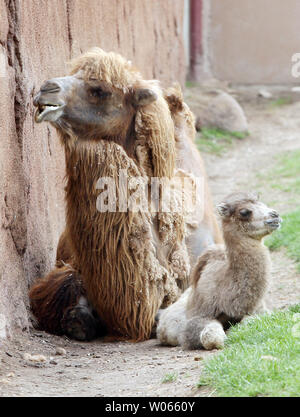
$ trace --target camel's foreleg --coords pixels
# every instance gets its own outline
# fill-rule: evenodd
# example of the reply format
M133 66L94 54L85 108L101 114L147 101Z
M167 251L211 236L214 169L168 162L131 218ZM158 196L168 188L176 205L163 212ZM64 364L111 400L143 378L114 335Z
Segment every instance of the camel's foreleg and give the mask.
M85 290L79 273L69 265L65 265L54 269L45 277L37 281L32 287L29 294L31 307L34 314L38 321L40 328L51 333L60 335L65 334L71 338L79 340L90 340L105 333L105 327L95 313L87 300Z

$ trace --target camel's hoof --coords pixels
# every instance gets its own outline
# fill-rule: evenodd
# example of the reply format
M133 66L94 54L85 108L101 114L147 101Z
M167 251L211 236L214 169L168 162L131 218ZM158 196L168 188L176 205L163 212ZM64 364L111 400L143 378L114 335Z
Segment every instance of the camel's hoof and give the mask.
M104 327L91 311L88 307L79 305L67 310L64 315L61 321L61 326L64 333L70 338L82 341L90 341L98 336L102 336L106 333Z

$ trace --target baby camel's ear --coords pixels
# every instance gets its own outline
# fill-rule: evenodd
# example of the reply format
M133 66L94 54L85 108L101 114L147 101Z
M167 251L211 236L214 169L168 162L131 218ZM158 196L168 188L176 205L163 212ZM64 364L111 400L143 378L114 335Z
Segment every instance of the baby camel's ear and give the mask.
M157 100L158 96L157 95L153 90L146 88L140 88L135 91L133 101L134 106L138 107L147 105Z
M260 192L254 191L252 191L252 194L255 200L259 200L260 198Z
M221 217L226 217L230 216L231 213L231 209L229 205L225 203L221 203L216 206L218 212Z

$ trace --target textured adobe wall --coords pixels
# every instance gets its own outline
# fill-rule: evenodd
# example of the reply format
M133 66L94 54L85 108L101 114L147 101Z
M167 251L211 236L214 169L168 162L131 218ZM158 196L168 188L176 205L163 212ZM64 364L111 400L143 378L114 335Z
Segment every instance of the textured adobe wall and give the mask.
M66 74L68 70L66 61L93 46L99 46L106 50L114 50L123 54L139 68L147 78L159 78L165 85L177 80L184 82L184 56L182 36L183 26L183 0L173 0L0 0L0 208L1 216L0 239L0 338L13 335L15 328L28 328L28 286L39 276L49 271L54 261L57 241L64 227L64 199L63 195L64 155L53 128L46 124L38 125L33 124L33 112L32 99L45 79Z

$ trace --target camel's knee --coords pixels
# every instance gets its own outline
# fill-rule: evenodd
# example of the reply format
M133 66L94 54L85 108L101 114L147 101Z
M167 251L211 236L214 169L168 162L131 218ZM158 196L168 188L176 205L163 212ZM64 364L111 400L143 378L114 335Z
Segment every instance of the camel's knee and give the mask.
M163 310L159 310L157 316L158 321L157 330L157 337L163 345L167 345L176 346L181 344L180 339L181 336L186 323L186 306L189 295L191 291L191 288L188 288L175 303L171 305L167 308Z
M67 265L63 267L54 269L45 277L37 281L31 289L29 294L31 307L32 311L38 322L40 328L51 333L60 335L65 333L70 337L81 340L90 340L103 332L104 327L97 316L92 310L87 301L84 287L79 273L70 266Z
M225 339L226 336L222 325L218 321L204 318L202 317L193 317L187 321L186 326L182 335L182 345L184 349L190 350L195 349L199 349L203 348L209 350L217 348L223 348Z
M89 341L97 337L102 336L106 334L106 329L105 325L101 321L98 315L92 308L85 297L81 297L77 305L69 308L65 311L61 321L61 326L64 333L69 337L73 339L84 341Z
M213 322L207 324L203 329L200 334L200 342L204 349L209 350L215 349L219 349L223 347L225 341L226 335L223 329L223 326L217 321L211 321Z
M60 322L66 309L77 304L80 297L86 295L79 274L70 266L68 265L63 267L54 269L45 277L37 281L32 287L29 294L31 308L34 315L37 318L39 325L42 329L55 334L61 334L63 333Z

